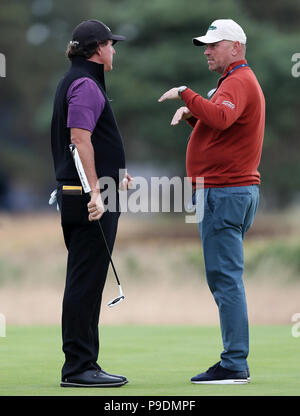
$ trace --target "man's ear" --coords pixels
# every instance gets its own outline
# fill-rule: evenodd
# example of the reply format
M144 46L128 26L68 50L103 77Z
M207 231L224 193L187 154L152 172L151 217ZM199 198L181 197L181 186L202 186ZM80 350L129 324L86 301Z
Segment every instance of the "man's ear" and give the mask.
M232 53L235 57L238 53L239 55L240 49L241 51L241 46L240 42L236 41L233 44Z
M102 53L101 45L99 45L96 52L100 57Z

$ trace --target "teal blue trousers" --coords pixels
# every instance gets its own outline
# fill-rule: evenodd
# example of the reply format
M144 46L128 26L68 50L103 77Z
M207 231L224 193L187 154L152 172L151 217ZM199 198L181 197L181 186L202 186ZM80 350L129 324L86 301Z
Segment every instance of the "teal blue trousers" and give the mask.
M200 204L204 204L203 217L199 224L199 228L202 244L207 282L210 290L213 295L219 311L221 330L224 350L221 354L221 365L229 370L240 371L248 368L247 358L249 353L249 332L247 306L243 280L244 263L243 246L244 236L251 226L257 210L259 199L259 188L256 184L250 186L215 188L207 188L196 191L196 207L201 210Z

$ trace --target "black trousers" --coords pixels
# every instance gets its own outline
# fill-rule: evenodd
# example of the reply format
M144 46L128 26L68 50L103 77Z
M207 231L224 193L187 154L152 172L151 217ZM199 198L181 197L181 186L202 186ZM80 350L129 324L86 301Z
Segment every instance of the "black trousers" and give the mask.
M67 269L62 311L62 331L63 351L65 355L65 362L62 369L62 378L94 368L100 368L97 362L99 351L99 338L98 329L102 295L109 265L109 258L99 226L96 222L89 222L87 204L90 199L88 195L64 195L59 189L58 200L61 211L61 220L65 243L68 251ZM118 226L119 212L112 212L106 211L100 220L111 253L112 253Z

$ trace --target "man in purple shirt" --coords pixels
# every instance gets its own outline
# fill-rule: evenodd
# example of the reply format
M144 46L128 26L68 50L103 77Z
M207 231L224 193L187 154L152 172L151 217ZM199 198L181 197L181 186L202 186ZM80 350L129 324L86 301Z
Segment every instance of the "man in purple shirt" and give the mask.
M110 252L112 252L120 213L118 207L114 210L104 210L98 178L109 177L115 182L116 186L112 196L118 202L118 188L120 180L120 172L125 170L125 155L121 136L106 93L104 73L112 70L113 57L115 53L114 42L126 39L122 36L114 35L106 25L96 20L88 20L79 24L73 32L73 38L66 53L71 62L71 66L60 82L56 91L51 128L52 151L57 183L57 198L61 213L61 221L65 243L68 250L68 257L66 283L63 300L62 323L63 350L65 355L65 360L62 370L61 387L117 387L127 383L127 377L106 373L98 363L99 343L98 329L102 295L109 265L109 257L97 223L100 220ZM69 143L75 143L91 190L90 195L84 194L69 148ZM125 179L130 187L131 176L127 175Z

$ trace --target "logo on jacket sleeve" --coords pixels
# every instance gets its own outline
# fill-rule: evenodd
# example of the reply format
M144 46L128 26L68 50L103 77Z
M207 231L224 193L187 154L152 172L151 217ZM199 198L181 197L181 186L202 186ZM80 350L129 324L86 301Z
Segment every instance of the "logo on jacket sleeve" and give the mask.
M235 104L234 104L231 102L227 100L225 100L221 103L227 106L232 109L235 109Z

